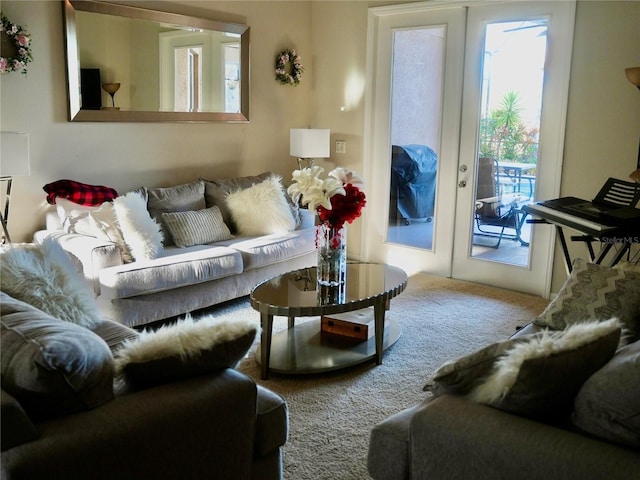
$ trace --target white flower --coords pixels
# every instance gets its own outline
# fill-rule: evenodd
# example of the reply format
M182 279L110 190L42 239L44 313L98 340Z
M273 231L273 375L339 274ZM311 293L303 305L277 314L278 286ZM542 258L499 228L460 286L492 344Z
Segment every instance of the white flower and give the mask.
M337 167L328 174L329 176L337 179L343 184L349 184L347 183L356 184L362 184L363 182L359 176L353 172L343 167Z
M299 202L303 205L309 205L310 209L315 210L318 204L322 204L325 200L324 181L318 177L324 170L320 167L314 166L314 167L293 171L293 183L287 190L293 201L297 203Z
M326 179L322 180L320 176L324 171L322 167L315 166L298 170L293 172L293 182L286 191L295 203L300 203L308 206L309 210L316 211L319 205L331 211L332 206L330 200L335 195L347 195L344 187L344 183L341 178L352 178L351 172L344 169L335 169Z

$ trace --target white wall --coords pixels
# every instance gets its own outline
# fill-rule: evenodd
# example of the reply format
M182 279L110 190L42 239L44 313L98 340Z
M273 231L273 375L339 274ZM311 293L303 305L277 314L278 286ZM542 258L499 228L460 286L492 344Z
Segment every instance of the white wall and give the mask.
M67 108L62 7L59 1L2 1L2 12L13 22L24 27L32 36L33 60L26 76L14 73L0 76L1 113L0 126L1 130L18 130L30 133L31 177L16 177L14 182L9 225L13 241L29 241L34 231L43 226L42 210L46 207L43 185L59 179L68 178L87 183L109 185L123 192L141 185L164 186L190 181L200 177L211 178L255 174L269 169L279 173L288 181L297 162L289 154L289 128L306 126L309 121L313 71L310 36L311 26L311 5L306 2L204 2L200 1L164 3L179 12L250 25L251 31L251 107L250 124L105 123L71 123L67 121ZM302 84L295 88L277 83L273 72L276 54L287 48L295 48L301 53L306 71Z
M403 31L394 33L392 83L393 89L391 101L391 145L421 144L432 148L437 154L440 150L443 80L445 45L444 36L445 26L437 26L428 29Z
M109 185L123 191L142 185L170 185L196 178L254 174L271 168L287 179L296 162L288 154L289 128L309 126L332 129L332 140L347 140L347 154L335 155L325 163L330 168L340 165L363 172L362 141L364 126L364 83L366 63L367 8L399 1L318 1L314 2L242 1L208 2L196 0L164 3L180 13L210 15L214 18L248 24L251 28L251 123L246 125L196 124L71 123L67 122L61 5L57 2L4 1L1 8L9 19L27 28L33 36L34 59L27 77L15 74L0 77L1 130L21 130L31 133L32 176L15 180L10 227L15 241L27 241L42 223L41 212L44 200L43 184L62 178ZM640 130L640 92L627 82L623 68L640 65L640 1L578 1L561 194L592 198L608 176L624 178L635 168ZM272 73L275 55L286 48L297 48L306 69L302 84L296 88L277 84ZM349 232L350 254L359 255L360 220L355 221ZM557 251L552 290L557 291L566 275Z
M640 91L627 80L624 71L625 67L640 66L640 1L579 1L577 5L564 158L561 187L561 195L592 199L609 176L629 180L628 176L636 167L640 134ZM552 291L557 291L566 277L560 246L557 244L552 287ZM573 256L588 258L586 247L574 244L570 247Z

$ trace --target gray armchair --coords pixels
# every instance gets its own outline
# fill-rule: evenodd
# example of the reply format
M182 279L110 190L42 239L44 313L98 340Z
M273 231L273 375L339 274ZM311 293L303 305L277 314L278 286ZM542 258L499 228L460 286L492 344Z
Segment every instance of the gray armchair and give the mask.
M165 371L173 370L171 377L154 375L152 382L130 381L119 376L115 389L112 350L117 350L124 340L138 338L138 332L109 320L103 320L90 329L55 318L0 291L2 354L1 429L2 480L61 478L70 479L214 479L280 479L282 475L281 446L285 443L288 432L287 406L283 399L232 368L251 344L253 336L248 334L218 344L195 359L163 364Z
M224 369L216 373L166 384L123 395L95 409L39 422L32 422L14 397L2 390L2 478L6 480L58 478L83 480L144 479L280 479L282 475L280 446L286 441L288 424L286 403L279 396L255 384L253 380L232 369Z

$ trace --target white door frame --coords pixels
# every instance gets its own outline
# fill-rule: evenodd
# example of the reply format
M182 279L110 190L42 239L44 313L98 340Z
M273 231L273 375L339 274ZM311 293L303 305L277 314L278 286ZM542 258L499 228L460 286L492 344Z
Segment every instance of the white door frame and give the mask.
M436 210L438 229L434 231L434 256L415 249L385 243L387 223L388 195L381 194L388 190L390 165L389 122L391 73L380 74L384 69L381 58L390 59L391 41L380 41L381 30L392 17L400 18L404 14L428 12L435 14L440 10L468 9L465 7L483 7L475 10L491 14L503 9L506 2L432 0L428 2L369 8L367 55L367 88L365 94L364 166L363 173L372 199L363 214L365 232L362 236L362 251L365 260L392 263L407 269L409 274L420 271L486 283L529 292L548 297L550 290L556 232L552 229L536 229L531 248L530 267L518 275L512 272L514 266L497 267L498 275L486 276L487 263L470 258L467 251L468 239L453 239L459 235L458 229L468 232L472 217L472 208L456 208L455 214L438 215L439 209L457 203L459 196L470 195L471 188L466 190L455 187L459 180L465 179L464 175L458 175L458 162L439 162ZM546 4L550 7L562 4L561 13L551 18L549 28L550 39L556 47L564 42L564 47L547 58L546 75L551 76L559 87L543 100L542 125L554 125L541 133L540 156L543 160L538 171L537 199L554 198L559 194L562 162L575 7L575 1L559 2L512 2L515 7L529 4L534 8ZM446 124L443 116L443 132L458 128L458 144L446 152L446 147L450 142L443 136L440 153L449 155L455 149L458 159L475 156L476 139L460 139L460 131L472 131L463 122L478 121L460 117L458 127ZM457 95L465 102L475 101L468 93L468 78L462 96L462 79L449 69L447 73L447 82L460 86ZM533 288L525 282L514 281L514 276L530 277L531 264L538 271ZM445 107L453 105L450 101L445 90ZM452 252L447 257L440 248L449 248ZM553 29L557 18L564 27ZM447 48L457 49L456 45L447 43ZM465 256L463 263L456 259ZM554 116L562 120L552 121ZM468 184L474 183L466 178Z
M543 17L548 19L547 33L548 37L541 119L538 165L536 179L536 198L542 199L555 198L559 195L563 152L574 24L575 2L536 2L514 2L507 13L504 8L504 3L482 5L469 9L467 24L467 44L466 48L460 162L470 164L477 155L478 109L480 104L479 89L481 82L482 42L473 41L483 37L484 27L488 21L499 22L527 16L531 18ZM555 244L555 228L536 229L532 232L528 267L486 261L470 256L469 247L471 241L474 204L474 180L472 176L466 189L458 188L458 194L452 274L456 278L532 293L545 297L549 296Z
M362 253L367 260L393 264L402 268L410 275L419 271L427 271L443 276L450 276L454 225L454 217L445 213L456 200L456 189L446 186L455 185L459 151L462 69L455 66L462 64L464 51L464 8L462 3L454 2L442 3L448 8L439 15L436 11L428 25L445 25L447 38L444 70L448 73L443 91L442 124L437 172L437 185L434 218L438 219L434 226L433 246L430 251L385 242L388 225L389 196L379 192L388 192L391 166L390 123L391 62L392 50L391 34L387 22L396 20L398 14L403 14L400 28L422 27L426 24L415 16L416 12L433 11L433 6L440 1L373 8L369 10L367 65L367 86L365 98L364 166L363 173L369 193L366 207L363 211L363 225L366 233L362 236ZM381 38L381 32L389 37Z

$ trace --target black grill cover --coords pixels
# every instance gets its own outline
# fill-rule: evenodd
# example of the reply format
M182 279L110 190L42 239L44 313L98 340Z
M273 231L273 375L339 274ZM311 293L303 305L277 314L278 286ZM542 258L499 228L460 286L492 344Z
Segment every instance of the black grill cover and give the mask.
M397 146L393 145L392 150L391 183L391 198L390 213L392 217L395 215L405 219L421 219L432 217L434 213L437 166L437 155L430 147L422 145L413 145Z

